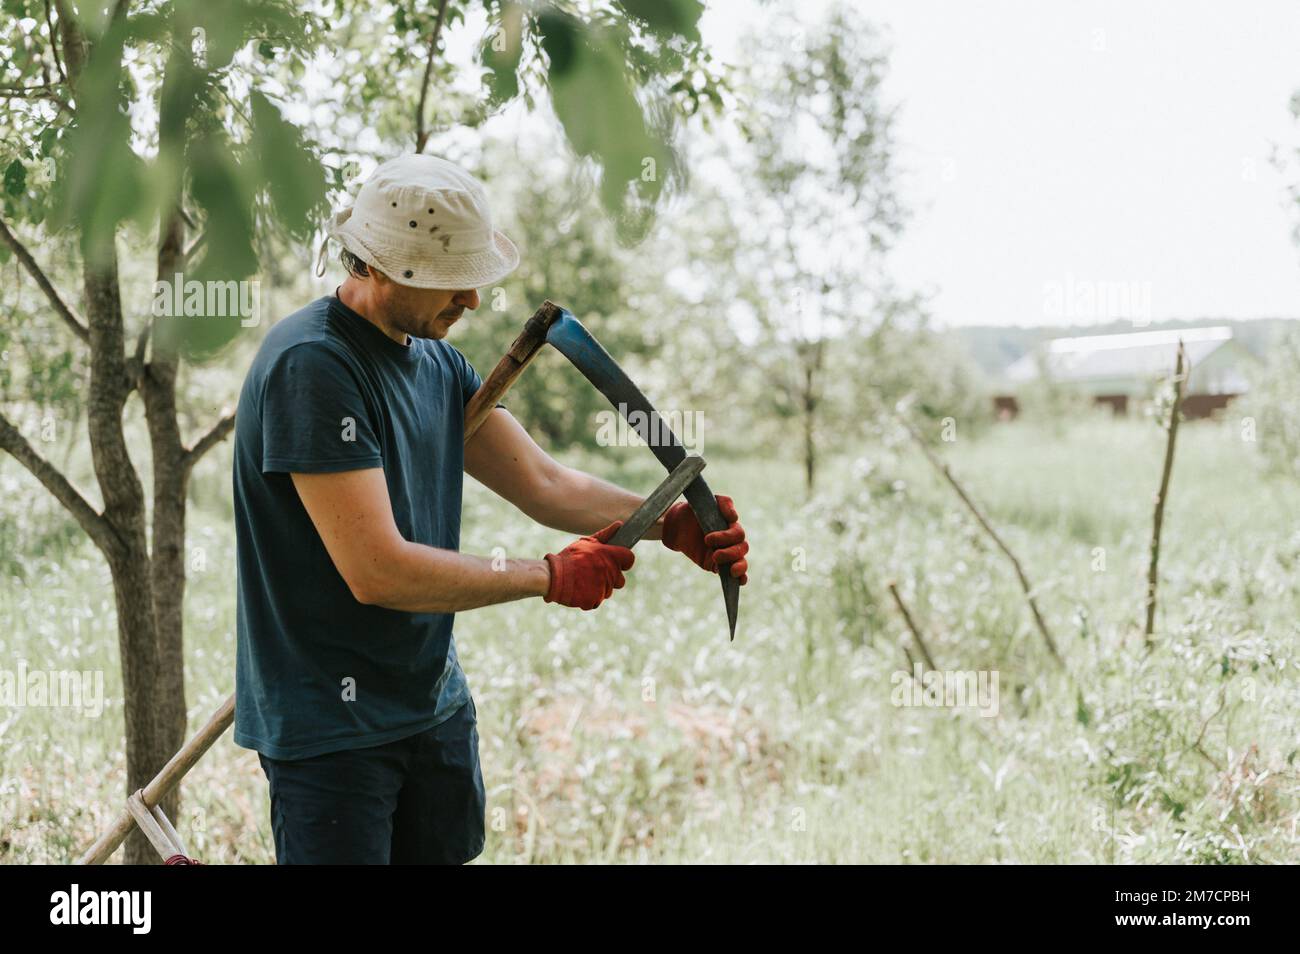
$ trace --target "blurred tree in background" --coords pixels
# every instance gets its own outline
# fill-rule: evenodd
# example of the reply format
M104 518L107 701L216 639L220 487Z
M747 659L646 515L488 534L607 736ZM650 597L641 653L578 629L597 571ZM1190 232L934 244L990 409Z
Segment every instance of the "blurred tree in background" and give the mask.
M1294 328L1278 333L1260 376L1247 396L1246 408L1255 417L1258 433L1256 438L1269 465L1278 472L1293 476L1300 475L1300 329Z
M813 491L817 470L819 435L844 407L837 383L854 379L852 363L834 360L841 345L876 324L881 301L883 257L901 230L904 218L896 196L891 115L880 91L888 59L875 29L850 7L838 3L811 33L793 21L764 30L743 89L752 96L753 111L740 122L746 141L746 176L758 187L743 222L739 272L749 280L742 292L759 323L762 347L757 362L770 386L770 411L799 425L807 489Z
M794 18L769 24L748 43L753 55L735 87L744 108L735 115L742 141L728 143L727 156L745 192L732 206L731 293L755 331L747 363L758 372L748 396L758 419L788 447L797 433L808 493L813 491L825 441L864 436L875 423L878 405L870 396L892 401L915 390L923 394L922 410L937 417L975 415L975 380L970 363L929 332L923 302L898 290L888 277L887 256L904 227L905 215L897 195L892 110L882 95L888 52L874 27L849 5L837 3L810 29Z

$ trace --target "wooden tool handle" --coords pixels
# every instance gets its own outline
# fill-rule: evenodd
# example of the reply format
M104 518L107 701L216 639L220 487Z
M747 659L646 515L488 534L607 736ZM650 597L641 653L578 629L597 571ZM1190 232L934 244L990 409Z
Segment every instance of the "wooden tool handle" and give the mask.
M632 548L705 467L705 460L697 455L688 455L624 522L609 541L610 545Z
M141 806L148 810L157 805L233 722L236 697L232 694L209 720L207 724L178 751L148 785L138 793ZM102 864L126 838L135 823L135 818L129 808L121 813L110 828L83 854L78 863L83 865Z
M548 299L527 321L523 329L469 402L465 409L464 438L466 442L470 439L544 344L549 327L558 317L563 310Z

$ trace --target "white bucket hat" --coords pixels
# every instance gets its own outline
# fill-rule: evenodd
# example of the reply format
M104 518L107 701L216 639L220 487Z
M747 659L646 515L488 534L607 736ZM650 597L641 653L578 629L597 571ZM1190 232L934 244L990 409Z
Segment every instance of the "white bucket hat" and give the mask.
M335 214L328 223L317 266L317 275L323 274L330 237L399 284L419 288L459 290L484 287L500 280L516 268L520 260L517 248L507 236L493 228L486 192L481 182L454 163L432 156L410 153L380 164L361 188L352 207Z

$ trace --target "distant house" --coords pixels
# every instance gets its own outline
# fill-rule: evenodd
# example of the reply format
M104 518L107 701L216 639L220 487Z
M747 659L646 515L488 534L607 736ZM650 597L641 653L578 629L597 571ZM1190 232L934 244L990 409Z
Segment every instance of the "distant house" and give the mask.
M1178 341L1182 340L1192 369L1182 406L1186 418L1209 417L1249 389L1249 375L1256 358L1234 339L1229 326L1207 327L1054 339L1021 357L1005 370L1003 390L994 396L994 410L1002 419L1017 416L1025 386L1046 376L1053 382L1091 396L1095 403L1109 405L1116 414L1126 414L1130 405L1150 396L1156 383L1174 371Z

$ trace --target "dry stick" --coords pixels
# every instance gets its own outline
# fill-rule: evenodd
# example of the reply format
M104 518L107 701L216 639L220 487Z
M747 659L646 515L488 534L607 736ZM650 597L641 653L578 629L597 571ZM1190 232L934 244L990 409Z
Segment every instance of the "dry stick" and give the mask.
M427 54L416 112L416 153L422 153L426 145L431 132L425 125L425 111L434 59L437 51L437 45L443 23L448 0L440 0L434 26L430 34Z
M1221 689L1219 695L1219 706L1203 723L1192 748L1216 769L1221 772L1226 769L1206 752L1203 746L1204 738L1210 724L1226 708L1226 693Z
M895 581L891 580L887 582L888 589L908 628L929 670L934 672L938 669L922 636L900 594L897 589ZM911 662L910 651L907 655Z
M548 299L533 315L484 383L465 408L465 441L470 439L545 342L546 331L562 310ZM236 697L232 694L194 737L189 740L142 791L135 811L153 810L233 722ZM110 828L79 859L78 864L102 864L121 845L137 821L130 808L121 813Z
M1064 662L1039 610L1029 582L1019 561L957 481L948 468L931 450L922 437L902 415L895 411L894 415L916 442L932 465L941 473L974 516L977 521L1011 563L1024 593L1037 627L1052 657L1057 664L1064 667Z
M1179 339L1174 379L1174 397L1167 429L1167 439L1160 488L1155 502L1147 583L1146 604L1145 641L1148 649L1152 649L1155 619L1159 553L1164 511L1171 477L1180 412L1188 370L1188 366L1183 341Z
M928 672L936 672L937 668L924 642L896 588L895 582L891 580L887 584L892 595L906 622L908 627L928 666ZM908 674L921 692L925 692L926 688L922 679L916 675L917 664L907 643L902 643L902 650L908 662ZM997 743L977 719L970 723L986 741L993 745Z

